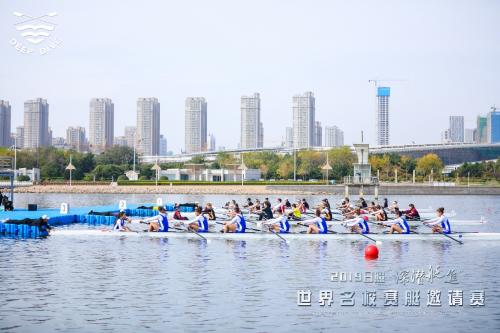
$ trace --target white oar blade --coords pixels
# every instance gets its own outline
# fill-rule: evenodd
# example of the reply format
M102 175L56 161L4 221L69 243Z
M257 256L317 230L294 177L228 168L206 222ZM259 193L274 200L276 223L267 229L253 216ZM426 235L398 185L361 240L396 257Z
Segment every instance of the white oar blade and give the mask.
M288 240L285 242L288 244L290 244L290 241Z
M14 15L19 17L23 16L23 14L16 12L14 12Z
M207 243L211 243L211 240L209 239L207 239Z
M377 246L378 245L382 245L382 241L376 241Z
M57 12L54 12L46 15L52 17L53 16L57 16Z

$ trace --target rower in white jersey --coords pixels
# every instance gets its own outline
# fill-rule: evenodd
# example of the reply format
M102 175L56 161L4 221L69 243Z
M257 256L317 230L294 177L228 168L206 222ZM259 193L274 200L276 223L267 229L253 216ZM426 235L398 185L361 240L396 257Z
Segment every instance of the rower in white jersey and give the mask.
M285 207L280 198L278 198L277 201L278 204L274 207L273 206L272 212L274 213L279 211L280 209L283 212L285 209Z
M309 234L313 232L319 234L325 234L328 232L328 228L327 224L325 220L326 219L321 216L321 212L318 208L315 212L316 217L314 219L308 220L301 222L299 222L299 224L304 225L309 225L307 232L307 234Z
M226 233L230 232L237 233L245 233L246 227L246 222L243 216L242 216L240 208L235 208L235 210L236 216L229 222L223 222L224 228L219 231Z
M346 227L350 227L350 231L352 232L355 230L363 234L367 234L369 233L369 229L368 225L366 221L363 217L360 217L360 210L359 208L354 211L354 218L346 221L342 222L342 225Z
M157 232L168 232L169 225L168 224L168 215L165 211L164 207L159 205L158 209L159 215L149 218L143 221L140 221L140 223L148 223L149 225L148 232L156 231Z
M197 232L201 233L204 232L208 232L208 222L206 218L201 214L202 212L202 207L197 207L195 211L196 218L192 220L186 222L188 225L188 230L192 229ZM183 221L179 222L184 225Z
M280 233L288 233L290 228L290 227L289 223L287 219L283 214L282 210L277 210L277 215L279 216L275 219L268 220L264 222L263 223L264 227L266 225L270 226L269 227L270 230L271 228Z
M378 222L378 224L382 225L389 226L391 227L390 232L390 234L393 234L395 230L396 231L400 234L410 234L410 229L408 225L406 220L402 217L402 212L398 210L395 214L397 219L383 222Z
M123 211L121 211L117 217L117 219L114 224L113 231L125 231L130 232L132 231L129 227L125 226L126 217L126 213Z
M444 214L444 209L445 208L441 207L437 209L437 215L438 217L434 219L424 221L423 224L425 224L433 227L431 233L440 232L444 234L450 234L451 232L450 224L448 219ZM440 226L437 224L441 224Z

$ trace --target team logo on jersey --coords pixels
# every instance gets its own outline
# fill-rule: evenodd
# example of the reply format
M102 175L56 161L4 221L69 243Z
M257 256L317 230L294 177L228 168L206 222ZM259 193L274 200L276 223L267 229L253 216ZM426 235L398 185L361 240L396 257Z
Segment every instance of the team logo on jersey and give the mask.
M50 38L57 25L54 21L53 17L57 16L57 12L54 12L38 16L33 16L21 13L14 12L14 16L18 18L20 22L14 23L15 28L20 34L21 38L11 38L10 43L18 52L28 55L34 52L34 48L44 42L39 49L41 55L49 53L62 43L58 38Z

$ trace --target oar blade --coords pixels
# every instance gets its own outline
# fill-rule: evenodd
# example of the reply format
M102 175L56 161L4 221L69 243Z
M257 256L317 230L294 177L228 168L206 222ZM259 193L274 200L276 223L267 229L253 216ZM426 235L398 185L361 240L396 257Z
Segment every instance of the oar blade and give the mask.
M20 17L24 15L23 14L16 12L14 12L14 16Z
M57 12L52 12L54 13L47 14L47 16L54 17L52 16L57 16Z

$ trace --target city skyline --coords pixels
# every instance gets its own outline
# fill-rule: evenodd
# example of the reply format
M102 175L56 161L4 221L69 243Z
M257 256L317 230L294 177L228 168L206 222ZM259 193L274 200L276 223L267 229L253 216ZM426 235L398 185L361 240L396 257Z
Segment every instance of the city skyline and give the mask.
M381 4L367 2L362 6L352 3L326 2L320 7L301 2L256 2L256 6L245 6L225 1L206 3L187 3L150 3L147 8L137 3L128 4L121 15L116 15L117 2L97 2L90 0L78 9L70 3L58 2L19 3L5 2L0 16L5 24L0 31L2 60L9 65L1 68L0 99L8 101L12 107L12 131L23 124L23 101L39 96L50 102L50 124L54 137L64 137L68 126L88 126L88 100L93 97L103 96L112 99L115 105L115 130L121 137L124 127L135 123L135 103L140 96L155 96L162 104L161 132L169 139L169 149L177 152L184 148L183 135L183 105L186 96L204 96L210 103L211 116L208 120L208 130L217 136L218 145L235 148L239 139L239 96L259 92L262 100L261 120L265 129L265 146L273 146L279 140L293 121L289 116L291 95L311 90L316 96L316 118L324 125L336 125L344 131L346 144L358 141L363 130L366 143L375 144L373 83L367 81L377 77L409 80L404 82L381 82L392 89L390 144L440 142L440 130L447 126L449 116L456 113L474 121L478 114L485 116L494 103L500 104L498 75L500 68L497 55L500 49L496 42L496 15L500 6L499 2L483 2L473 6L464 2L427 4L387 1ZM25 10L44 13L48 6L59 13L57 37L63 42L52 53L23 55L9 44L17 20L11 13ZM195 37L204 52L186 53ZM116 26L127 26L130 34L116 34ZM389 36L382 47L378 47L381 31ZM467 94L462 94L465 82L469 82ZM137 46L151 44L155 51ZM93 24L87 27L89 17L93 17ZM474 123L465 123L466 128L474 127ZM250 39L255 47L247 47ZM303 45L296 47L299 38Z

